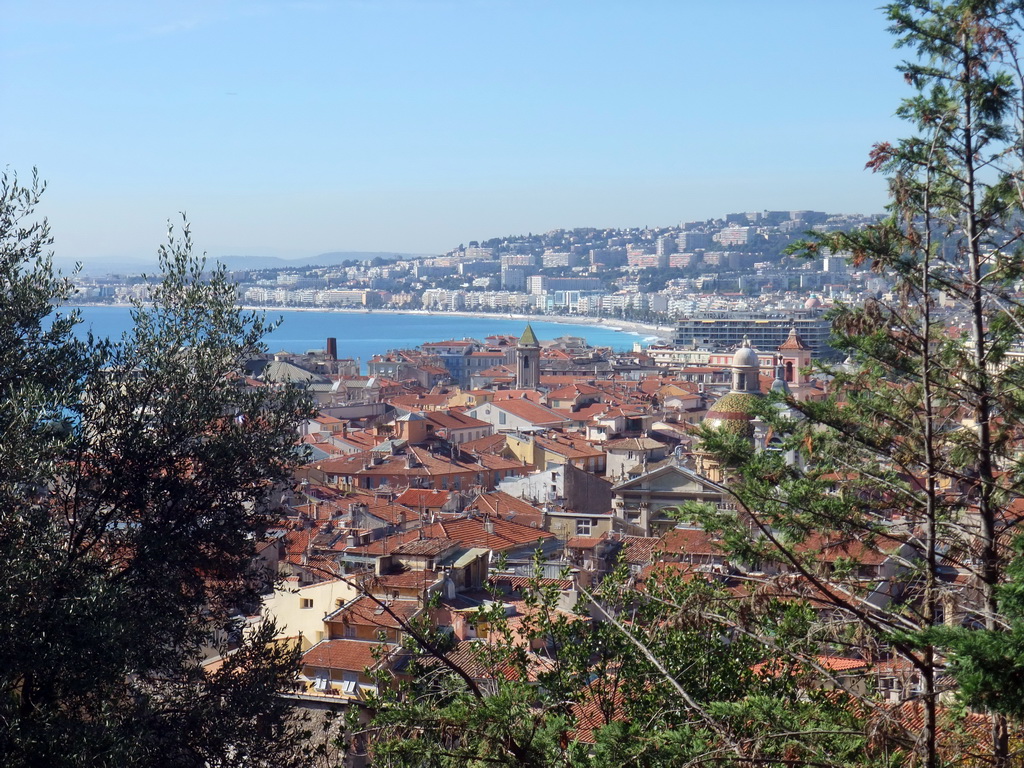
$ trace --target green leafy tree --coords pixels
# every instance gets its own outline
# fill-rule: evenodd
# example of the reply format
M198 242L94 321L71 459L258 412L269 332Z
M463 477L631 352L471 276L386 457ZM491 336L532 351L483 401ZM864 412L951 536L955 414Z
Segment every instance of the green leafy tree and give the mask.
M1022 4L1000 0L904 1L886 7L897 42L915 55L900 68L915 92L898 111L916 129L912 138L875 145L867 166L888 176L891 196L888 217L865 230L822 236L802 247L811 256L824 247L890 279L893 289L882 299L834 311L835 346L850 356L850 365L828 367L833 395L826 403L788 403L803 419L788 421L768 406L761 415L778 430L792 435L788 449L801 452L803 464L787 464L777 455L751 455L747 447L709 434L709 445L736 474L735 489L745 513L730 524L732 541L747 557L780 564L814 587L858 631L861 653L903 658L921 679L920 692L912 696L925 712L917 752L922 763L935 767L942 758L938 705L944 691L939 677L945 655L933 626L945 622L983 628L976 644L1001 643L1005 626L998 599L1014 516L1011 504L1020 497L1019 437L1021 365L1007 353L1020 344L1023 314L1014 289L1021 276L1021 71L1017 60L1022 18ZM994 765L1008 765L1011 759L1005 708L993 707L990 755ZM864 580L863 567L883 559L889 569L889 594L880 594ZM818 566L823 543L851 551L846 565L824 573ZM955 567L968 578L968 586L949 583L942 566Z
M295 460L295 426L306 410L297 394L285 389L247 387L240 366L270 328L261 317L240 312L223 269L205 275L203 261L193 256L188 227L159 251L163 280L151 285L150 301L133 306L134 329L114 341L74 336L75 315L54 309L71 299L71 284L52 270L47 223L32 219L42 186L23 187L7 176L0 191L0 289L3 293L0 356L2 438L0 442L0 649L0 749L5 765L285 765L297 759L301 725L277 693L294 672L297 651L271 643L272 626L244 634L236 616L253 610L269 576L253 567L256 544L270 520L269 491L288 480ZM203 656L219 651L226 655L217 671L202 665Z
M592 594L584 589L579 607L591 604L600 622L557 610L559 588L539 577L540 569L522 594L523 614L513 623L506 618L500 592L495 592L495 605L477 613L477 627L486 628L487 640L457 644L442 634L411 645L422 654L404 685L388 689L373 704L378 713L363 733L374 742L374 762L389 766L597 766L624 764L667 766L707 761L724 765L816 763L856 766L864 758L877 759L856 723L859 714L825 696L800 696L795 671L806 672L798 658L781 674L756 673L755 664L765 658L764 646L807 650L808 615L804 606L754 597L741 601L718 585L671 572L649 580L639 592L625 569L619 569Z

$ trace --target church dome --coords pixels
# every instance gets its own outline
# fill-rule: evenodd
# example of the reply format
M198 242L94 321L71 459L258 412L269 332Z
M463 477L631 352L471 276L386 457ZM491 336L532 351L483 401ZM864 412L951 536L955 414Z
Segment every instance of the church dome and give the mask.
M734 354L731 365L734 369L739 367L760 369L760 363L756 351L749 346L749 342L745 341L743 346L739 347Z
M820 308L822 304L820 300L817 296L811 296L805 301L804 306L807 309L811 309Z
M704 425L750 438L754 436L754 427L752 423L755 408L759 398L758 394L739 392L731 392L722 396L707 413L703 421Z

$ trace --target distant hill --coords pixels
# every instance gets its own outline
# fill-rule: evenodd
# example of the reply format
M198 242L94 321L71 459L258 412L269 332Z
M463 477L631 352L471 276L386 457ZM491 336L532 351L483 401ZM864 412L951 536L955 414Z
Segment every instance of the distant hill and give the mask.
M286 259L278 257L229 255L218 257L217 260L225 264L231 270L252 269L274 269L311 266L317 265L328 266L339 264L345 261L371 261L376 258L395 259L406 259L423 258L434 254L416 254L389 252L347 252L343 251L322 253L315 256L292 259Z
M408 259L421 258L437 254L418 254L387 252L340 251L324 253L309 257L287 258L267 256L233 255L214 256L208 255L210 264L220 261L231 271L248 270L298 268L317 265L330 266L353 260L358 261L370 261L378 257L389 259ZM114 258L99 258L84 262L82 273L88 275L127 274L156 273L156 260L144 260L132 261ZM54 263L65 272L70 272L74 265L72 261L56 258Z

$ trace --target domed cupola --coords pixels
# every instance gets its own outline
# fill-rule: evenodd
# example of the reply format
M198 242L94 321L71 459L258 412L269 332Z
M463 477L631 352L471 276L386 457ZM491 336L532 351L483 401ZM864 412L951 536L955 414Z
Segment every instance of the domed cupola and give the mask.
M734 354L732 362L733 378L732 392L748 392L761 395L759 380L760 364L757 352L750 345L749 338L745 337L743 342Z
M745 338L742 345L735 352L732 362L733 382L731 391L720 398L706 414L703 423L709 426L753 438L754 432L753 422L755 405L762 396L759 379L760 365L756 350L750 347L749 339Z

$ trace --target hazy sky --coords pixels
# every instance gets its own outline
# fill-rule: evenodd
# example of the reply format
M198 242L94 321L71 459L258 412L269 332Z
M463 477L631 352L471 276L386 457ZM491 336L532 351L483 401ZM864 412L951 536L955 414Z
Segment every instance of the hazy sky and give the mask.
M900 60L877 2L857 0L325 0L321 2L0 0L0 163L26 177L35 165L50 184L42 211L51 220L60 257L151 259L169 217L187 211L197 243L214 256L232 254L303 256L334 250L439 252L473 239L578 226L659 226L746 210L810 208L835 212L876 212L884 204L884 182L863 169L870 144L908 133L892 114L907 90L893 66Z

